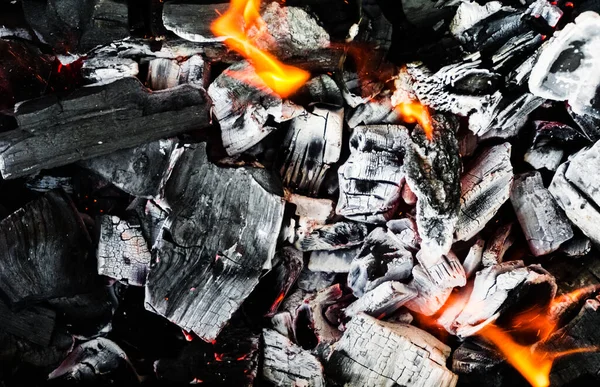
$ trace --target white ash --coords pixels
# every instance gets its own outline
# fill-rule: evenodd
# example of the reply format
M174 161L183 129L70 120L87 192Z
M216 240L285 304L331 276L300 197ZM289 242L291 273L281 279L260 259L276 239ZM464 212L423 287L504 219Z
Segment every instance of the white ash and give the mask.
M462 1L458 7L449 27L450 32L458 39L461 40L463 31L464 32L480 21L500 10L502 7L502 3L498 1L491 1L484 4L486 5L480 5L473 1Z

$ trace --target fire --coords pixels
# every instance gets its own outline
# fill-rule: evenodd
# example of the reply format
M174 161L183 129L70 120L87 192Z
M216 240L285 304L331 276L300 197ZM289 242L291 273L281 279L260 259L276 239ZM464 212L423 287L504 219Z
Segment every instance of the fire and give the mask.
M254 67L258 76L277 94L285 98L293 93L309 79L310 73L301 69L281 63L272 55L256 47L246 36L246 30L254 26L260 30L266 30L266 26L259 12L260 0L232 0L229 9L210 25L214 35L226 37L225 44L230 48L250 60Z
M405 122L412 123L417 122L423 129L428 139L431 141L433 137L433 127L432 120L427 107L418 103L413 102L409 103L401 103L396 106L397 111L401 114Z

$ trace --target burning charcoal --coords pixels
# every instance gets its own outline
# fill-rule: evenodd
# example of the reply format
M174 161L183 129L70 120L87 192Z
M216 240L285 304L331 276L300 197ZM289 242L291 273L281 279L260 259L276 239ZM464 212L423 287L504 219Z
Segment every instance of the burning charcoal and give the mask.
M344 249L329 251L312 251L309 258L308 269L312 271L335 273L348 273L351 268L351 264L354 258L359 252L359 248L352 248L348 249Z
M35 344L46 347L50 345L51 340L55 325L56 313L52 310L45 307L36 306L16 311L11 310L4 302L0 301L0 330L6 332Z
M306 292L314 292L319 291L326 288L330 286L334 283L335 279L335 273L329 272L319 272L311 271L306 267L300 274L297 282L298 288Z
M474 286L474 281L468 281L466 285L460 288L457 288L453 290L448 299L442 307L436 314L437 317L435 321L438 325L442 327L449 333L456 336L456 326L455 321L462 311L472 294Z
M534 168L538 170L545 168L551 171L556 171L561 162L564 155L563 149L550 145L542 145L542 146L530 148L524 155L524 161L526 162Z
M499 11L502 7L502 3L498 1L490 1L481 6L477 2L471 1L466 1L460 3L452 20L449 27L450 32L459 40L463 37L463 33L472 27L477 23L491 15ZM463 38L463 43L466 42Z
M576 226L595 244L600 244L600 233L598 227L600 223L600 213L596 208L595 203L591 202L584 196L582 191L574 186L566 177L566 172L571 168L568 161L558 168L548 189L558 204L572 223ZM580 155L584 159L586 151L585 150L578 153L575 157ZM596 175L595 171L592 175L587 175L586 180ZM573 171L575 176L582 171Z
M334 250L347 248L361 244L367 235L367 227L363 224L352 222L338 222L336 223L316 226L308 231L304 230L298 230L298 238L295 245L300 251L329 250Z
M241 153L253 146L269 134L269 133L276 128L266 125L268 118L272 117L276 122L286 121L303 112L301 108L283 100L272 92L264 82L259 78L254 69L248 62L242 61L232 65L214 80L208 88L208 94L211 98L214 105L213 113L218 120L221 127L221 138L226 151L231 156Z
M193 42L207 43L224 41L224 37L215 37L210 28L211 24L222 14L226 12L229 7L228 3L216 4L188 4L177 2L169 1L164 4L162 12L162 21L165 28L180 37Z
M476 339L467 340L454 351L452 359L452 370L460 375L461 374L469 374L477 372L484 373L495 367L504 361L503 356L493 347L485 341L474 338Z
M463 265L467 279L470 278L478 271L482 264L482 260L485 244L485 240L479 237L476 241L471 247L463 263Z
M354 317L361 311L379 319L391 314L407 302L417 296L417 291L409 286L396 281L383 282L383 283L366 293L347 307L344 312L347 317Z
M200 55L194 55L182 62L174 59L160 58L154 59L149 62L149 67L148 72L147 83L152 90L161 90L177 86L178 85L188 83L202 85L203 81L204 61Z
M142 234L139 225L134 225L127 221L119 219L117 216L110 216L106 215L101 217L101 224L100 239L98 243L98 274L107 276L124 282L132 285L141 286L145 284L147 272L151 259L150 251Z
M72 194L73 192L73 181L72 177L68 176L34 175L36 176L30 176L27 178L26 187L31 190L44 193L56 189L61 189L67 193Z
M586 237L583 236L579 237L575 237L568 241L564 243L560 246L559 251L565 254L570 257L581 257L588 254L591 250L592 246L591 241Z
M297 341L306 349L312 349L316 347L316 353L324 351L328 345L335 343L341 336L341 332L326 319L325 312L327 308L337 302L342 297L342 293L339 283L330 287L324 289L313 295L308 296L300 305L297 309L294 324ZM309 336L303 340L302 336Z
M359 126L354 129L350 138L350 156L344 164L338 170L340 193L336 213L350 219L372 223L381 223L389 220L399 203L400 195L404 174L402 168L402 155L404 147L408 139L408 133L405 127L397 125L372 125L370 126Z
M418 291L417 296L405 304L406 308L412 311L428 316L435 314L447 301L452 291L452 287L441 287L435 284L420 265L416 265L412 271L413 278L408 285Z
M307 111L292 119L283 146L283 152L280 172L285 186L297 192L305 192L311 196L317 196L322 183L329 168L339 161L342 144L343 120L343 108L314 105L312 111Z
M468 240L477 234L497 212L501 206L509 197L513 174L510 160L511 146L508 142L484 150L472 163L466 170L461 178L461 207L455 231L455 239L460 240Z
M344 102L340 89L332 78L324 73L311 79L296 93L295 97L303 100L303 105L307 105L310 103L319 103L340 106L342 106Z
M518 175L513 182L510 199L529 245L530 249L535 256L544 255L557 250L562 243L572 238L574 234L570 224L562 211L557 205L549 191L544 187L541 175L537 172Z
M484 268L476 274L473 290L467 302L451 327L456 333L456 335L463 338L474 334L487 325L495 321L503 311L512 306L518 304L519 300L526 298L528 293L536 291L534 301L538 304L543 304L553 299L557 288L553 277L538 265L524 266L522 261L510 261Z
M130 362L125 352L116 344L112 341L102 337L77 345L73 350L60 365L60 366L48 375L48 379L55 382L59 382L63 385L92 384L118 384L137 385L140 381L133 366Z
M456 386L458 377L446 368L446 360L450 353L450 348L428 333L410 325L388 322L377 320L365 314L359 314L351 320L341 340L334 346L334 350L328 361L326 369L329 376L341 384L348 386L375 386L391 384L404 385L450 387Z
M524 32L529 28L525 25L521 19L523 12L508 7L504 7L479 21L462 33L459 39L470 53L483 50L489 50L500 46L512 37Z
M49 96L23 103L16 108L16 118L19 124L19 129L3 133L0 140L0 170L4 178L15 178L62 165L111 153L117 150L133 147L151 141L207 126L209 122L208 112L209 106L205 93L202 89L184 85L168 90L150 93L136 78L126 78L104 86L83 88L64 97Z
M398 124L402 122L401 115L394 107L390 96L381 94L375 98L357 106L348 117L348 125L351 129L361 125L388 124Z
M562 9L546 0L536 0L531 3L522 18L527 21L541 33L544 34L551 34L561 18L563 14Z
M263 347L264 360L262 370L262 375L265 380L273 385L298 386L325 387L325 382L323 376L323 367L316 357L309 352L296 345L287 338L274 330L264 329L263 333L264 349Z
M286 194L285 198L287 202L294 204L296 208L295 214L302 218L307 218L310 222L314 222L317 224L324 224L331 219L334 213L334 202L329 199L321 199L308 197L296 194Z
M127 193L140 197L151 198L157 196L160 184L167 170L169 160L177 145L177 141L173 139L160 140L141 145L135 148L121 150L102 156L83 161L81 165L93 171Z
M573 111L578 114L587 114L600 119L600 108L597 89L600 83L600 74L599 70L600 60L596 47L600 42L600 16L594 12L584 12L575 19L575 23L569 23L549 41L539 55L529 80L529 87L531 92L541 97L553 100L562 101L567 100Z
M51 191L40 198L28 204L0 222L1 245L0 249L2 256L0 260L0 289L7 300L12 304L19 303L30 300L42 300L76 294L87 289L93 277L93 264L89 253L90 239L85 227L74 206L66 194L60 191Z
M527 58L531 55L535 55L536 50L541 46L544 40L544 37L538 33L533 31L529 31L515 36L511 38L491 56L492 65L491 69L502 74L508 73L517 68L522 64L523 58ZM508 81L516 82L509 78L504 78Z
M298 278L304 266L303 259L303 254L299 251L291 247L287 246L275 255L280 261L274 266L272 270L263 277L257 288L258 291L261 288L268 287L269 294L274 292L278 295L268 312L266 316L271 316L275 314L284 298L288 294ZM268 281L269 277L274 279L274 281Z
M161 238L156 243L157 252L146 282L146 308L166 317L187 331L193 331L206 342L215 338L229 319L258 283L262 267L271 260L274 253L277 236L283 218L283 202L272 176L264 170L219 168L208 161L204 144L189 146L175 163L170 177L165 186L165 199L172 211L165 222Z
M482 256L482 263L485 268L503 262L504 255L513 243L515 238L512 228L513 228L513 223L509 223L499 227L497 227L487 244Z
M533 122L535 130L533 141L534 147L551 143L561 145L567 145L581 143L585 141L585 139L579 131L572 127L561 122L545 121L540 121L538 120Z
M393 233L382 228L376 228L367 236L360 251L353 260L350 266L350 271L348 275L348 285L352 290L355 296L360 297L365 293L375 288L382 283L388 281L401 281L409 278L413 267L413 258L412 254L402 240Z

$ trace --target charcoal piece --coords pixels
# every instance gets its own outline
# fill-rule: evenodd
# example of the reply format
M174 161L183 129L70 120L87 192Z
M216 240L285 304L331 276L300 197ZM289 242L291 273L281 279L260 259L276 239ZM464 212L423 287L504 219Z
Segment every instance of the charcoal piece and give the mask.
M509 223L495 228L494 233L487 242L482 257L482 266L487 267L498 264L504 261L504 255L514 242L515 236L513 230L513 223Z
M369 126L359 126L354 129L350 137L350 156L338 170L339 186L340 193L336 213L352 220L374 223L382 223L390 219L399 203L402 184L404 173L402 168L403 152L405 145L409 140L408 133L405 127L398 125L371 125Z
M319 224L324 224L333 217L335 204L332 200L328 199L313 198L296 194L286 194L285 198L288 203L292 203L296 206L295 215L306 218L310 221Z
M46 300L52 298L77 294L86 290L94 276L93 264L90 252L91 241L86 229L73 204L63 191L51 191L38 199L26 205L0 222L0 249L2 256L0 260L0 290L10 305L32 300Z
M569 114L574 121L577 125L580 130L581 134L590 142L594 142L600 139L600 130L598 129L600 125L600 119L588 114L578 114L574 112L570 106L567 106L567 110Z
M350 266L350 271L348 275L348 287L352 288L353 294L357 297L361 297L367 292L375 288L382 283L388 281L402 281L409 278L413 267L413 256L410 250L411 246L407 246L399 237L390 231L380 227L373 230L366 238L360 251L354 258Z
M528 22L542 34L552 34L554 29L563 15L563 11L555 4L553 4L546 0L537 0L530 3L522 18Z
M511 8L505 7L476 23L462 33L460 38L466 50L473 52L485 50L490 50L500 46L512 37L527 31L530 28L521 20L522 12Z
M564 243L560 246L559 251L570 257L581 257L588 254L591 250L592 246L590 239L584 236L575 236L575 237Z
M259 78L254 69L247 61L241 61L230 66L214 80L208 88L208 94L211 98L214 106L212 111L221 126L221 138L226 151L231 156L241 153L255 145L276 128L265 124L270 116L277 122L287 121L304 111L300 108L274 94L263 81Z
M482 260L485 244L485 240L479 237L471 247L464 261L463 260L463 265L467 279L471 277L478 271L482 264Z
M339 284L336 284L307 297L304 300L297 309L294 321L294 329L298 342L306 349L315 349L316 353L326 350L328 346L338 341L342 334L338 329L329 322L325 316L325 312L327 308L336 303L342 296L342 291ZM303 344L300 336L303 330L309 330L308 334L312 335L314 339L313 344L307 341Z
M306 267L300 274L297 282L298 288L306 292L314 292L319 291L333 285L335 279L336 273L328 272L316 272L308 270Z
M273 385L300 386L325 387L325 381L323 377L323 367L317 358L313 355L292 342L286 337L275 331L270 329L263 329L262 335L264 344L263 351L264 361L262 367L262 378Z
M600 230L597 228L600 223L600 214L595 203L591 201L567 179L565 173L570 167L569 162L564 162L557 170L548 189L569 220L576 226L595 244L600 245ZM579 152L585 155L585 151Z
M598 88L600 84L600 58L596 49L600 41L600 15L594 12L584 12L575 18L575 23L569 23L549 41L538 57L529 79L529 88L531 92L543 98L560 101L568 101L570 108L577 114L587 114L600 119L600 103L598 97Z
M174 165L169 179L166 184L164 198L172 211L164 222L162 234L156 244L156 254L152 263L146 284L146 309L164 316L187 331L192 331L205 341L214 340L229 319L258 283L262 267L272 260L283 215L282 193L271 174L264 170L243 168L220 168L208 161L204 144L189 145Z
M354 38L354 32L352 28L350 30L350 37L355 42L362 46L368 47L369 53L369 58L364 64L364 68L361 69L361 73L367 75L380 71L383 66L392 43L392 25L385 16L380 7L380 2L376 0L363 0L360 2L361 10L361 16L357 25L358 29L357 34Z
M437 115L434 119L434 129L432 141L427 138L419 125L412 133L412 146L407 147L404 165L407 183L418 198L416 222L421 240L421 250L417 258L422 266L439 286L464 286L464 271L460 265L456 266L451 264L442 257L449 252L452 242L454 227L457 220L460 201L460 182L459 178L460 162L458 151L458 144L453 132L454 122Z
M31 190L44 193L56 189L61 189L67 193L72 194L73 192L73 178L69 176L63 176L39 175L31 176L27 177L26 187Z
M502 3L498 1L491 1L481 5L476 2L461 2L458 6L455 14L449 26L449 30L457 39L461 39L463 33L477 23L491 15L499 11L502 7Z
M528 149L524 156L524 161L536 169L539 170L544 168L550 171L556 171L562 160L564 155L564 150L556 146L548 145L544 145Z
M475 160L465 170L460 181L461 188L460 209L455 231L455 240L468 240L477 234L497 212L503 203L509 198L510 188L513 178L512 166L510 160L511 146L508 142L484 149Z
M321 272L348 273L351 268L351 264L354 258L359 252L359 247L356 248L342 249L330 251L312 251L309 258L308 269L312 271Z
M454 289L446 302L442 307L435 315L435 322L449 333L456 336L456 326L455 321L462 311L472 294L474 286L474 281L468 281L466 285L460 288Z
M464 374L479 373L484 374L503 362L504 358L498 351L498 350L486 342L479 339L475 338L466 341L459 346L453 353L452 360L452 371L460 375Z
M342 106L344 102L340 89L335 82L329 75L322 74L312 78L303 85L296 93L295 98L302 100L302 105L307 105L310 103L318 103Z
M571 226L563 211L559 208L551 194L544 186L541 175L537 172L517 175L513 183L510 198L518 220L524 233L531 251L536 256L544 255L557 250L561 244L572 238L574 234Z
M34 306L19 310L12 310L4 302L0 301L0 330L35 344L45 347L50 345L51 340L55 325L56 313L51 309L41 306Z
M147 84L152 90L161 90L177 86L178 85L187 83L196 84L202 86L204 79L204 61L200 55L196 54L183 61L179 60L164 58L158 58L150 60L148 69Z
M521 300L527 300L541 306L548 305L556 294L557 287L553 276L538 265L524 266L522 261L509 261L484 268L476 274L473 290L468 300L452 325L453 329L458 337L464 338L475 334L487 325L495 321L502 312L513 306L518 306L522 311L533 305L519 305Z
M51 369L59 364L67 355L72 350L74 343L73 337L61 330L55 330L49 346L44 347L0 330L0 360L2 363L3 371L17 370L25 365L47 369Z
M166 1L162 10L162 21L165 28L182 38L193 42L206 43L211 43L223 41L226 37L215 37L210 28L211 24L222 14L226 12L230 5L226 3L206 4L183 3L175 1Z
M364 314L359 314L350 321L340 341L335 345L334 350L327 363L326 369L329 376L340 384L351 386L405 385L451 387L456 385L458 377L446 368L446 360L450 353L450 348L428 333L410 325L381 321Z
M315 105L311 111L307 111L292 119L286 136L283 143L283 151L280 171L284 185L295 192L308 194L310 196L317 196L326 174L330 167L339 161L342 144L343 120L343 107L330 107L323 105Z
M533 141L534 146L550 144L561 145L568 145L582 143L586 140L579 131L571 126L560 122L535 120L533 123L535 131Z
M598 142L589 148L582 150L571 157L569 165L565 173L565 178L580 192L596 203L600 203L600 181L596 178L596 174L600 165L600 143Z
M307 231L303 230L298 230L298 238L294 245L301 251L328 250L334 250L347 248L358 245L362 243L367 234L367 228L364 224L352 222L342 222L324 225L319 225Z
M423 28L433 26L445 17L447 17L452 11L450 7L446 7L446 1L440 2L424 2L416 0L401 0L401 4L404 17L406 17L407 21L412 25ZM397 12L397 7L393 10Z
M151 255L146 242L143 236L139 225L133 224L116 216L110 216L106 215L101 217L100 224L100 239L98 243L98 274L107 276L131 285L142 286L146 283L146 278L151 259Z
M140 381L133 366L130 362L125 352L116 344L112 341L108 339L100 337L83 343L75 347L58 367L48 375L48 379L54 383L62 385L75 385L82 384L91 385L111 384L115 383L117 384L138 385Z
M482 114L478 116L472 115L469 121L470 129L472 125L480 129L477 132L481 140L496 139L506 139L514 137L518 135L527 122L530 114L546 101L530 93L518 93L504 93L498 101L497 105L488 105L482 109Z
M168 215L166 211L154 201L135 198L128 208L136 217L141 228L142 233L147 243L149 251L151 250L158 239L162 228L162 226Z
M145 143L207 126L209 122L208 111L210 107L204 91L200 88L184 85L164 91L150 93L136 78L125 78L106 85L80 89L65 97L50 96L26 102L18 106L15 113L20 128L0 135L0 171L5 179L28 175L46 169L111 153L117 150L133 147Z
M84 60L82 67L82 74L84 78L94 84L107 84L122 78L133 77L138 76L140 69L139 63L133 59L129 58L121 58L114 56L93 56L93 54Z
M122 190L134 196L149 198L157 196L161 182L167 170L169 160L177 144L176 139L161 139L132 148L120 150L106 155L83 161L79 164L93 171Z
M352 303L345 309L344 314L348 317L353 317L362 312L370 315L376 318L380 319L391 314L407 302L417 296L417 290L397 281L386 281L366 293L357 300Z
M268 290L278 295L268 312L266 316L273 316L277 311L281 303L296 282L304 266L302 253L292 247L286 246L276 254L276 258L280 258L278 264L274 266L271 272L266 275L274 278L274 286L272 282L267 282L265 277L261 278L260 288L263 284L268 284L270 289Z
M536 32L532 31L530 31L511 37L508 41L493 54L491 58L493 65L491 69L499 73L503 74L507 73L511 70L518 64L522 63L523 59L535 54L535 51L540 47L544 40L544 37Z
M417 231L417 227L413 219L406 217L408 218L394 219L391 220L386 223L387 228L399 238L408 250L416 252L419 248L421 241Z
M271 324L274 330L278 332L285 337L291 340L295 340L294 336L293 319L291 314L288 310L283 312L280 312L274 315L271 319Z
M452 287L445 287L439 286L429 277L424 269L420 265L416 265L412 271L413 279L407 284L411 287L417 290L417 296L410 300L405 304L406 308L410 310L426 316L431 316L441 309L452 293Z
M393 124L399 124L403 122L401 114L392 104L391 96L381 94L375 98L367 101L359 105L350 113L347 121L350 128L354 128L360 125Z

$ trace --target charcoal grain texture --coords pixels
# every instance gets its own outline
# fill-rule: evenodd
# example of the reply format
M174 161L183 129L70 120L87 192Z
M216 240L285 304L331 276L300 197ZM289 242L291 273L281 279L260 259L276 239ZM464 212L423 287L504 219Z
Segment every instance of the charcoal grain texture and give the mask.
M274 386L292 386L325 387L325 381L323 375L323 367L317 358L308 351L303 349L275 330L269 329L263 329L263 336L264 345L263 350L264 360L262 370L263 378Z
M90 253L91 240L84 225L71 201L63 191L51 191L36 200L27 204L0 222L0 291L11 305L31 300L36 301L77 294L86 290L94 276L92 257Z
M456 385L458 377L445 367L446 361L450 353L450 348L428 333L409 324L383 322L364 314L359 314L350 321L340 341L336 343L326 368L329 376L345 386L352 387L367 387L400 385L405 386L425 387L429 386L452 387Z
M130 148L152 141L208 126L210 104L204 90L188 84L162 91L150 92L134 77L120 79L107 85L85 87L65 96L52 95L28 101L18 106L15 113L19 128L0 135L0 171L4 179L33 174L43 169L48 169Z
M282 221L284 205L281 187L270 173L264 170L245 168L220 168L210 162L207 157L204 143L188 146L176 162L165 188L165 201L172 210L163 225L163 231L156 244L156 251L146 283L146 308L164 316L187 331L192 331L205 341L213 341L230 318L258 283L262 267L272 259Z
M50 344L55 325L56 313L51 309L39 306L35 306L16 311L9 308L4 302L0 301L0 331L6 332L35 344L46 347Z

